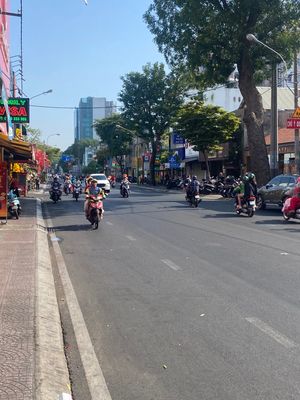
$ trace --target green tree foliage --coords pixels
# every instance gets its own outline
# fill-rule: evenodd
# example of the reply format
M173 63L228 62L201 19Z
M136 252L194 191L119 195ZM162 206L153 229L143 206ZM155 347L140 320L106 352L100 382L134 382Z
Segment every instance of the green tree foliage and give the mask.
M181 79L176 75L172 73L166 74L163 64L155 63L154 65L148 64L143 67L143 72L132 72L122 77L123 85L119 97L124 106L122 115L127 124L136 134L147 142L151 143L152 150L151 165L150 163L152 183L155 183L154 174L154 165L157 152L157 148L160 144L163 134L167 131L170 126L172 118L176 113L183 100L183 92L185 87Z
M106 150L102 149L97 155L98 157L103 156L106 154L107 158L114 158L120 166L123 174L123 156L130 154L130 147L132 143L133 137L133 132L127 129L124 121L121 115L117 114L114 114L111 116L100 120L96 120L94 126L102 144L106 145Z
M144 17L150 29L154 36L160 50L171 64L176 65L182 63L197 74L201 80L204 87L226 82L230 73L237 67L239 75L239 87L246 105L244 116L244 121L247 127L249 146L251 157L251 167L256 173L259 183L263 183L269 179L269 168L263 130L263 112L262 99L256 88L255 73L261 71L265 77L270 63L281 61L274 58L274 54L258 44L252 43L247 40L246 35L250 33L255 34L257 38L283 55L287 60L291 60L293 51L299 49L300 36L298 35L300 16L299 1L291 0L208 0L204 1L194 0L153 0L151 5Z
M99 171L103 171L103 167L95 160L92 160L87 166L82 169L82 172L85 174L99 173Z
M229 113L219 107L208 105L204 105L203 102L192 101L182 106L177 115L175 125L178 132L194 146L194 150L202 152L205 158L208 176L210 176L207 156L209 151L220 149L220 145L231 139L238 128L240 124L240 120L233 113Z

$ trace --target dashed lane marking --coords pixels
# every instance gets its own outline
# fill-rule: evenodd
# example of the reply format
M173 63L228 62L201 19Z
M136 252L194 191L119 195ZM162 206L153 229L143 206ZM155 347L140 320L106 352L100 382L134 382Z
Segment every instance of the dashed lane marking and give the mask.
M162 259L160 260L170 268L173 270L178 271L181 269L180 267L170 260L168 259Z
M137 240L133 237L129 235L126 235L126 238L131 241L135 241Z
M248 322L252 324L261 331L266 334L272 338L287 349L291 349L297 347L297 344L287 337L274 329L270 326L261 320L257 318L249 317L251 318L245 318Z

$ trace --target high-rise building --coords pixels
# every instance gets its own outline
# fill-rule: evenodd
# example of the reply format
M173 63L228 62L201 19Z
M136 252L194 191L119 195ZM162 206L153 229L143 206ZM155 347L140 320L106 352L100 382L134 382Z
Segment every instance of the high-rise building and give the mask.
M78 108L75 109L74 122L75 127L74 132L75 139L79 140L88 138L93 139L99 138L97 137L95 128L93 126L96 120L105 118L111 115L116 111L116 106L113 101L108 101L103 97L89 97L85 98L81 98L79 104Z

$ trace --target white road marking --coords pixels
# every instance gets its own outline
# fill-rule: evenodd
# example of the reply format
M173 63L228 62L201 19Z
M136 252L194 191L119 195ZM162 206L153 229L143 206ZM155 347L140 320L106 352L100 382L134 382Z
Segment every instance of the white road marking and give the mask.
M170 268L176 271L179 271L181 268L170 260L168 259L162 259L160 260Z
M109 222L111 221L106 221L106 224L112 226L113 226L113 223Z
M282 255L288 255L288 253L284 252L279 253Z
M259 319L257 318L249 317L251 318L245 318L247 321L255 326L260 330L288 349L292 348L297 347L297 344L287 337L274 329Z
M131 241L135 241L137 240L133 237L129 235L126 235L126 238Z

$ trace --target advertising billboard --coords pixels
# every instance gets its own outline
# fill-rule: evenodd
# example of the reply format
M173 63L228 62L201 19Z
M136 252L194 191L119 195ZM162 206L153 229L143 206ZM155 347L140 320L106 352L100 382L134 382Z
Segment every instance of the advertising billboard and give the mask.
M9 98L7 101L7 105L9 110L11 122L14 123L28 123L30 122L29 117L29 98ZM5 101L1 97L0 102L0 123L2 122L6 122L7 120L6 105Z

